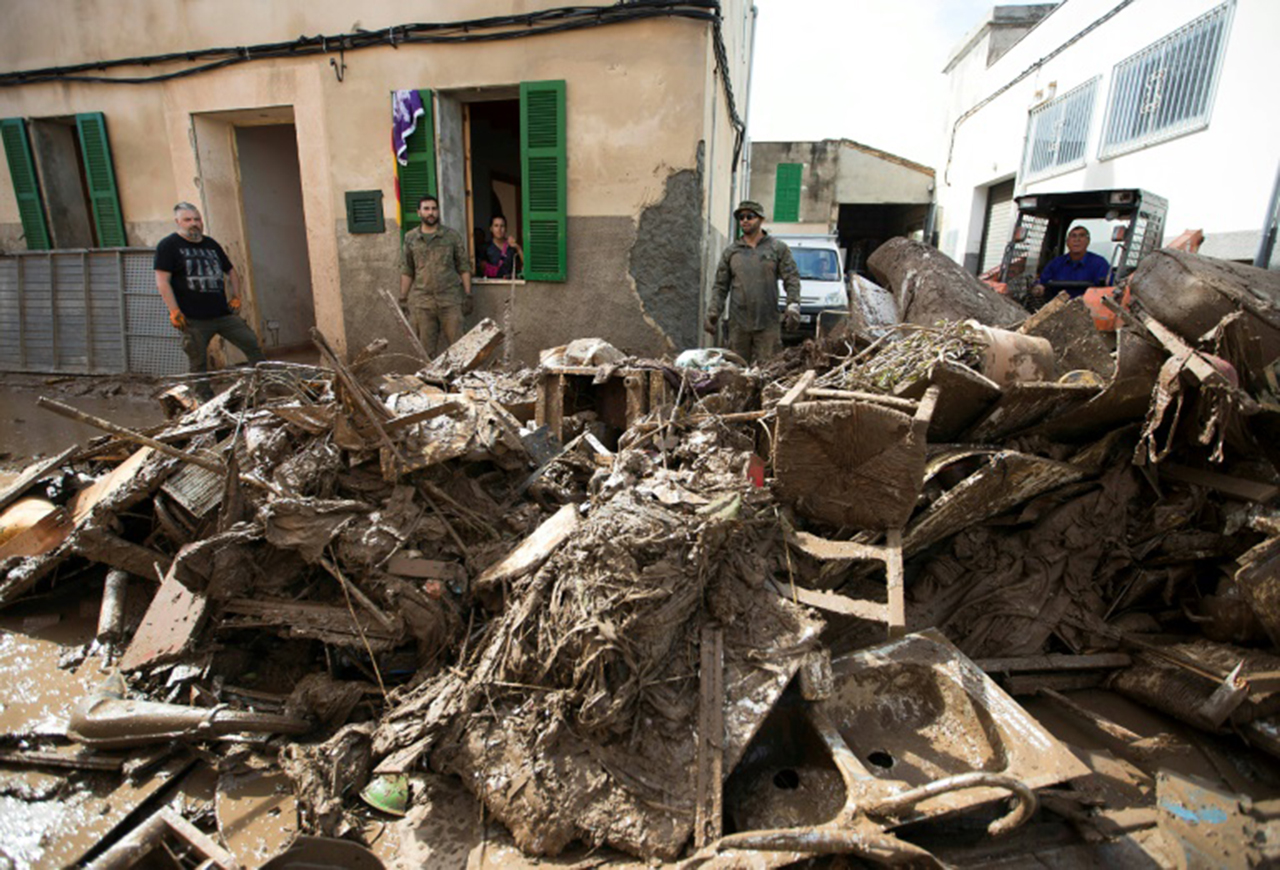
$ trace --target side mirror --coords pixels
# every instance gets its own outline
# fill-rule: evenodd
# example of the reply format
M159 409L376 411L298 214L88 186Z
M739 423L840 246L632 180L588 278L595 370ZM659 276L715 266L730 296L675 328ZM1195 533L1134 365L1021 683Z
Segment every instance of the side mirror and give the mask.
M1026 240L1029 234L1028 229L1025 225L1020 224L1015 228L1013 238L1014 242L1022 242Z
M1114 243L1120 243L1125 241L1127 236L1127 227L1121 225L1113 228L1111 236L1111 241Z

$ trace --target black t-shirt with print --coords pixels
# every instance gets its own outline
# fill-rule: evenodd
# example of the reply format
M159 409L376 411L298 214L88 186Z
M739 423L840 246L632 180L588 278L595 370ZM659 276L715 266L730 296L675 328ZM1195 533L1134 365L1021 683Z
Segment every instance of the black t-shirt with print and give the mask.
M169 272L171 276L171 285L179 308L186 317L192 319L209 319L226 316L231 313L225 295L225 274L234 268L219 243L205 235L200 242L192 242L173 232L157 245L154 260L154 269Z

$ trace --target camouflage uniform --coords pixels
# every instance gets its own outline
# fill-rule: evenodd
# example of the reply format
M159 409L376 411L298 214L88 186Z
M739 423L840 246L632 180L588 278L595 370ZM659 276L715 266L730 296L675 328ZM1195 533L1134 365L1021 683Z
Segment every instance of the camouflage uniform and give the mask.
M434 233L424 233L420 225L405 235L401 250L400 263L401 274L411 279L408 301L413 325L425 350L434 357L460 338L463 316L464 290L461 275L472 271L465 243L455 230L439 225ZM445 345L438 350L433 346L442 332Z
M798 269L788 246L764 232L754 248L740 239L731 244L722 254L715 277L708 315L718 320L724 309L726 295L729 295L729 347L749 362L762 361L776 352L780 342L780 317L778 309L778 279L783 281L788 303L798 303L800 299L800 279Z

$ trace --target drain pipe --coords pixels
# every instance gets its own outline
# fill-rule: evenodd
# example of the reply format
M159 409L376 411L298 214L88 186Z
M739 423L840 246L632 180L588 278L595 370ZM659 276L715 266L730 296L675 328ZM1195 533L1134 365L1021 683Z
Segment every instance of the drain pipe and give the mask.
M1269 268L1272 253L1277 237L1277 207L1280 202L1280 165L1278 165L1276 178L1265 215L1259 248L1256 256L1253 265L1260 268Z
M744 101L743 130L744 146L741 160L742 172L749 190L752 142L747 131L749 127L755 52L755 44L758 25L758 7L752 4L750 30L746 93ZM735 162L731 184L731 208L736 206L736 201L744 199L743 192L738 189L739 163ZM735 227L730 225L729 235L732 237Z

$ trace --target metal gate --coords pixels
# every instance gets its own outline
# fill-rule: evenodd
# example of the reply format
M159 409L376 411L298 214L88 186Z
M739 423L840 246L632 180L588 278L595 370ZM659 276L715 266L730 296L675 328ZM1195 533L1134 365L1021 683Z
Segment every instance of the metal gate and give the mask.
M93 374L133 373L158 376L186 372L187 364L179 333L170 325L167 309L156 288L153 267L154 250L147 248L117 248L113 249L22 252L0 255L0 371Z

